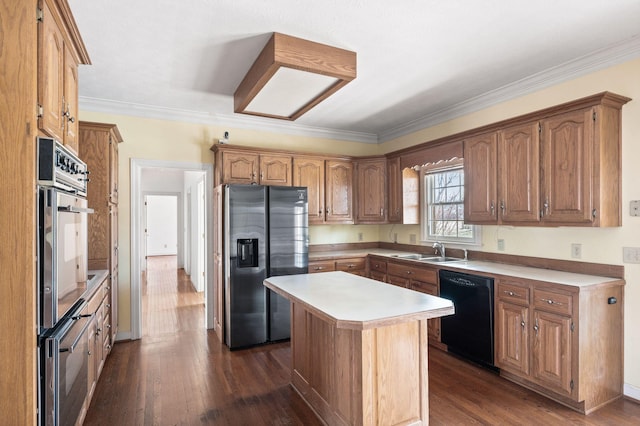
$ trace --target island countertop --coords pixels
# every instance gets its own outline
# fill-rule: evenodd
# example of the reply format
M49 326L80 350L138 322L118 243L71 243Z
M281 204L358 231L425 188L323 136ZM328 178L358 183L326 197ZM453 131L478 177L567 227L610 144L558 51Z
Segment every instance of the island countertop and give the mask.
M339 328L362 330L417 320L434 318L454 314L454 307L450 300L418 292L340 271L272 277L264 281L265 286L293 302L302 304L310 311Z

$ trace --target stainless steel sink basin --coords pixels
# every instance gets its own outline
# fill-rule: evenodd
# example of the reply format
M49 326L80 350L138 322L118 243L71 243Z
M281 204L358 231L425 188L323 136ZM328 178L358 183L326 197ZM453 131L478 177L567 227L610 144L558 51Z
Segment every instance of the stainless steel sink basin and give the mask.
M465 259L449 257L432 256L430 257L421 257L417 260L419 260L427 262L444 262L461 261Z
M398 255L393 257L395 257L403 259L419 260L423 258L423 255L417 254L407 254L405 255Z

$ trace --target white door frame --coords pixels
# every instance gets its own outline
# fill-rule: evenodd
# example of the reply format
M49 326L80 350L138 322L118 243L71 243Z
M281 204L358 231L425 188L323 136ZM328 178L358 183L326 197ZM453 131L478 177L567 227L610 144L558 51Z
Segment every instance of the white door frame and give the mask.
M130 263L131 315L131 339L138 339L142 336L141 281L141 268L139 260L141 255L142 218L143 197L141 185L142 177L142 169L147 168L168 168L186 171L205 171L205 210L206 244L208 251L213 247L213 164L178 162L131 158L130 164L131 204L131 231L130 235L131 247ZM206 282L205 289L205 327L213 330L213 296L213 257L207 254L205 269Z

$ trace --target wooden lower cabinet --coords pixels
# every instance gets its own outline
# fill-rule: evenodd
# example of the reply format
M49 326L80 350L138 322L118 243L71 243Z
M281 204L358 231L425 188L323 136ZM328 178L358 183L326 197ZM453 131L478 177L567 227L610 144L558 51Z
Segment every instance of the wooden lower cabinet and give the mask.
M623 280L612 280L595 285L585 286L569 286L515 278L501 278L496 281L495 304L496 366L500 368L502 376L549 397L580 412L587 414L615 399L622 397L623 375Z
M328 260L318 260L310 261L308 267L308 273L314 273L336 271L342 271L351 273L356 275L365 276L367 275L366 261L366 257L359 257L355 258L347 258L335 260L330 259Z

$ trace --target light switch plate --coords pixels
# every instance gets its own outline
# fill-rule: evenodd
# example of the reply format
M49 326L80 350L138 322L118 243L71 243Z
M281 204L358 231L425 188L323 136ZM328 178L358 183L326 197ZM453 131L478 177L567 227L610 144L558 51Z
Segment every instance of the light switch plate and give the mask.
M630 215L633 216L640 216L640 200L632 200L630 203Z
M504 251L505 249L505 243L504 239L498 239L497 242L497 249L500 251Z

